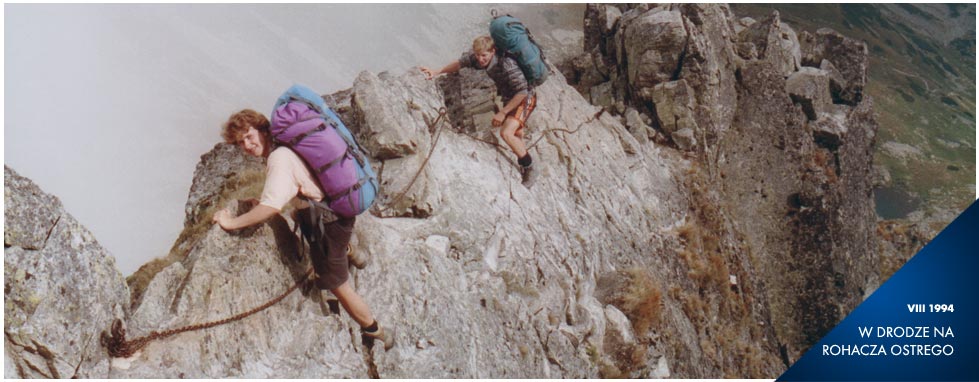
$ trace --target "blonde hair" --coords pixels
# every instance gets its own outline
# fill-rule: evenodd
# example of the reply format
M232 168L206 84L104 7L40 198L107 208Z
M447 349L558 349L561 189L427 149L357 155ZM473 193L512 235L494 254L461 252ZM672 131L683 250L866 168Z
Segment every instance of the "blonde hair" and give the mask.
M480 36L473 40L473 44L472 46L474 53L482 53L496 48L494 42L490 36L484 35Z

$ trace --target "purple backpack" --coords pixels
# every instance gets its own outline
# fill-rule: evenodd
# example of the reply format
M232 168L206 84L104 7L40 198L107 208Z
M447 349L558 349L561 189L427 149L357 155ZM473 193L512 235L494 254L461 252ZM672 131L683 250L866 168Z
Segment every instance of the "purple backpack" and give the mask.
M275 144L288 147L294 151L306 164L313 175L317 180L325 196L323 202L337 215L343 217L353 217L365 211L371 207L378 192L377 178L366 156L349 131L332 110L328 108L320 96L311 90L300 85L294 85L277 100L272 113L270 131Z

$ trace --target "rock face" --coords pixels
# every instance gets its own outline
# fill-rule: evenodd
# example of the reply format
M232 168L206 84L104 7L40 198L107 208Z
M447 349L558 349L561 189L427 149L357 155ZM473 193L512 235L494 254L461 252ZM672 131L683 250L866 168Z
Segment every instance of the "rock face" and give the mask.
M791 362L858 304L878 283L872 188L871 150L877 131L872 102L864 93L868 61L866 45L828 29L797 34L774 13L760 21L736 18L726 5L588 5L584 24L602 26L586 30L586 52L565 70L575 79L609 78L606 83L575 83L582 92L598 86L613 86L609 93L621 95L625 103L652 118L654 128L666 135L676 147L698 157L700 166L707 172L710 192L720 204L720 217L731 225L727 232L741 235L764 287L776 331L787 362ZM610 28L607 15L622 13ZM640 43L635 36L648 36ZM606 74L597 68L611 68Z
M238 154L239 149L233 145L219 144L215 148L202 156L196 168L185 208L185 227L199 223L203 219L210 219L204 213L209 209L213 209L220 198L221 192L229 181L241 178L243 174L252 173L264 173L264 166L259 158Z
M857 104L862 100L864 87L867 81L867 70L869 62L866 43L848 38L828 28L824 28L816 31L815 35L807 32L801 33L800 42L802 53L802 65L816 67L822 66L825 59L828 63L824 65L831 66L839 71L842 81L834 94L834 101L852 106Z
M864 96L851 105L831 93L834 82L851 91L859 76L833 72L835 54L823 53L815 68L799 68L790 31L775 15L761 22L736 19L725 5L589 5L585 21L587 53L562 66L577 84L574 89L557 69L536 91L540 98L526 130L539 177L531 190L521 185L514 156L489 125L494 100L484 72L466 70L438 81L426 81L420 73L361 73L350 89L323 97L368 150L383 187L374 208L356 219L354 249L372 258L364 270L351 269L351 281L383 326L397 328L397 345L390 351L361 344L357 325L346 313L332 314L327 292L296 291L272 307L241 320L152 342L132 358L110 362L98 344L64 337L47 340L21 328L31 315L29 283L42 278L13 260L16 254L47 250L57 235L11 227L64 226L63 214L38 208L11 208L10 183L26 182L8 175L5 247L7 297L7 376L72 376L124 378L430 378L775 377L874 288L876 257L870 184L871 148L876 131L871 100ZM257 196L228 191L261 189L260 163L244 159L232 146L221 144L201 159L189 197L186 229L175 245L181 256L150 275L130 309L127 290L109 261L77 276L44 272L42 282L116 291L109 295L86 295L86 305L67 310L62 303L30 332L59 331L68 319L88 313L87 328L69 333L99 333L115 315L125 319L129 337L220 319L258 307L297 283L309 265L289 212L251 229L231 233L201 224L215 208L225 205L240 214L248 208L231 200ZM64 269L69 248L53 247L52 263Z
M4 321L5 343L5 378L100 378L109 374L109 359L100 344L100 334L115 317L124 317L124 311L129 305L129 293L124 279L115 266L115 261L94 239L91 233L66 212L58 199L41 191L34 183L5 166L4 183L4 280L5 298Z

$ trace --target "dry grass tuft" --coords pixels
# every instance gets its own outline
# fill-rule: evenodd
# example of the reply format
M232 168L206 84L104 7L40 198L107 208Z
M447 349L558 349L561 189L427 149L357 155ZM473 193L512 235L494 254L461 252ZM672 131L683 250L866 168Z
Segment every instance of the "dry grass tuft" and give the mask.
M646 271L640 268L633 268L627 271L629 279L628 286L619 305L632 323L637 336L641 336L655 329L661 328L663 309L662 293L660 289L654 282L651 275Z

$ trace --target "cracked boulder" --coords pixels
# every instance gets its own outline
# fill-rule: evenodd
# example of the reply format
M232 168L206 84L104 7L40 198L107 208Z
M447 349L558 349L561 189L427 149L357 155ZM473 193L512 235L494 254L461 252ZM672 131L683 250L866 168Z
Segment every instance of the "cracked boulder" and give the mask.
M831 151L836 151L840 145L844 143L847 130L847 125L845 119L845 115L841 113L825 113L820 115L819 119L810 122L809 125L812 130L813 138L816 144Z
M430 146L430 138L429 125L434 123L439 114L439 109L445 106L435 81L426 80L422 72L413 70L406 75L397 77L385 72L378 74L365 71L358 75L353 87L352 108L358 122L361 144L378 159L398 158L424 151Z
M653 101L660 128L669 135L676 131L686 129L696 129L697 124L694 118L694 111L695 101L693 91L687 84L686 80L682 79L677 81L672 81L660 84L653 88L650 97Z
M821 28L814 34L802 32L799 37L802 54L802 65L816 67L822 67L822 60L827 60L838 70L844 82L838 95L834 95L835 102L850 105L856 105L863 99L863 90L867 82L867 73L869 61L867 45L863 42L845 36L829 28Z
M803 67L798 71L790 75L786 81L786 90L794 103L801 105L804 112L809 120L816 120L820 114L829 112L832 106L832 101L830 91L830 79L829 72L820 69L809 67Z
M94 239L93 235L66 212L57 198L45 193L31 181L5 166L4 199L5 223L4 268L5 307L4 318L5 344L4 378L107 378L109 371L109 358L100 344L100 335L116 317L121 317L129 303L129 291L121 274L116 270L114 258Z
M635 89L650 88L660 83L670 81L678 71L687 39L687 35L681 13L676 10L669 10L665 7L658 7L642 13L640 9L635 9L622 16L617 37L618 62L622 65L628 63L626 70L627 78Z
M738 52L741 57L747 59L759 59L769 62L784 76L788 76L801 66L802 56L799 39L793 29L786 24L782 23L778 12L773 10L773 14L761 21L752 23L744 28L739 34Z
M820 64L819 68L824 71L826 71L829 78L830 93L834 103L842 103L841 98L844 89L846 85L846 81L841 73L829 60L823 59Z

